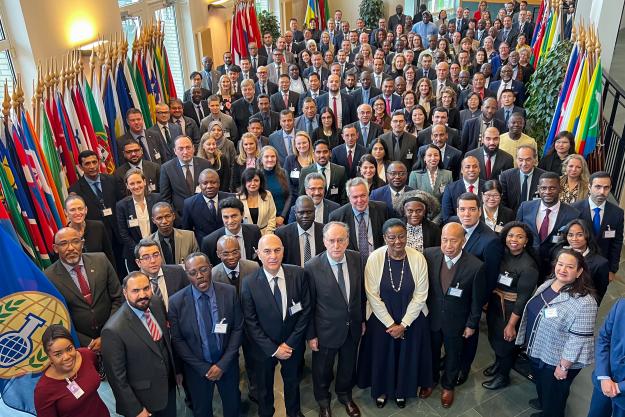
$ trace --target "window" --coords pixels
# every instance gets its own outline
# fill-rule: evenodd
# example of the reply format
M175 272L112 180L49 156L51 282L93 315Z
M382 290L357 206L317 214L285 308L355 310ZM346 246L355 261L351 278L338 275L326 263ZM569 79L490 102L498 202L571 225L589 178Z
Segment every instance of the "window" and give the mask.
M122 16L122 29L127 41L129 45L128 50L128 56L131 57L132 55L132 47L135 40L140 27L141 21L140 17L134 16Z
M269 0L255 0L255 8L257 12L266 11L270 11L269 8Z
M155 15L156 19L161 21L164 26L164 46L166 50L169 63L176 90L179 96L184 92L183 73L180 50L180 46L177 29L176 20L176 16L174 6L168 6L168 7L155 11Z
M13 90L15 79L15 73L10 52L10 42L6 39L4 30L2 26L2 22L0 19L0 101L4 100L4 83L7 82L9 92L10 94Z
M120 8L126 6L131 5L140 1L141 0L118 0L118 4Z

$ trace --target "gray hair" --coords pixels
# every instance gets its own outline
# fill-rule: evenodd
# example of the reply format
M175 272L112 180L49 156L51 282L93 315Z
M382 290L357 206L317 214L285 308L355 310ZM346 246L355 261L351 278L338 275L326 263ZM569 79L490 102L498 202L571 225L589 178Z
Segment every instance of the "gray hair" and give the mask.
M336 225L342 227L343 227L349 237L349 227L346 223L338 221L331 221L324 225L324 226L322 230L324 239L331 226Z
M326 177L318 172L312 172L308 174L307 174L304 180L304 187L307 188L309 187L309 182L312 180L322 180L324 183L324 190L326 185Z
M346 192L349 197L350 195L350 188L353 187L360 185L364 185L366 188L368 194L369 190L369 185L367 181L364 178L360 177L356 177L347 181L346 186Z

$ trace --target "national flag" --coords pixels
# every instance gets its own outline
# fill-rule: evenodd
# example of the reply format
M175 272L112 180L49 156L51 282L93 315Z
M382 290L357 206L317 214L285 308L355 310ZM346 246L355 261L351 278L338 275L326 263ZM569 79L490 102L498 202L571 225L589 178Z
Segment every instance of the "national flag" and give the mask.
M0 164L0 199L3 204L0 205L6 212L11 223L11 227L15 234L16 239L23 249L33 260L37 258L33 248L33 244L26 225L22 216L22 211L18 201L15 195L14 189L13 176L9 177L5 169L4 164L6 159L0 154L2 166ZM4 226L6 230L6 225L2 225ZM8 169L8 161L7 166Z
M304 19L305 25L309 26L311 20L316 19L317 19L318 15L318 0L308 0L307 3L306 11Z
M92 127L97 139L98 149L98 153L100 160L105 166L105 173L112 174L115 168L106 129L101 116L104 112L101 102L101 97L97 83L94 80L95 95L91 89L89 83L85 81L84 90L84 97Z
M582 67L577 90L572 98L573 100L571 107L570 115L567 121L566 125L564 125L564 120L562 127L575 135L579 119L579 118L588 88L589 81L588 76L588 59L585 59L583 67Z
M19 244L19 240L11 222L11 219L6 209L3 204L0 204L0 229L2 230L17 243Z
M541 28L543 25L543 18L545 10L545 0L543 0L540 5L539 10L536 21L537 22L536 26L535 26L530 45L533 46L535 43L539 32L540 32Z
M563 106L563 111L557 128L558 132L563 130L567 130L569 125L569 121L575 117L573 113L573 104L574 102L580 87L580 82L583 68L585 67L587 58L585 52L580 61L577 65L576 72L575 72L572 85L567 93Z
M576 152L583 155L585 158L595 150L600 131L602 88L602 68L600 58L599 58L595 68L591 79L589 88L582 111L580 118L580 122L575 136Z
M54 136L48 114L46 111L41 111L41 119L40 123L42 148L43 154L51 169L52 180L56 185L58 191L59 189L63 196L62 201L67 197L67 193L68 183L67 185L64 178L66 169L61 163L60 155L54 141Z
M118 154L117 149L117 137L122 134L122 122L116 102L112 77L110 71L106 79L104 94L104 109L107 122L111 150L117 166L119 166L120 161L117 161Z
M166 50L166 49L163 45L163 53L164 59L167 78L167 85L169 93L170 99L172 98L176 98L177 97L177 93L170 66L168 56ZM254 19L255 17L255 12L254 14Z
M329 20L330 16L330 11L329 7L328 0L318 0L318 10L320 23L319 28L324 31L327 27L327 20Z
M240 59L248 55L247 46L244 35L244 22L242 16L243 4L242 2L235 6L235 11L232 17L231 42L231 51L235 64L240 64Z
M65 138L66 148L63 145L63 141L59 140L61 149L60 154L60 159L63 169L63 174L65 175L68 187L74 184L78 179L78 173L76 167L79 165L78 156L82 149L76 132L80 129L74 129L63 97L60 92L56 92L56 112L52 111L53 117L56 115L54 122L59 130L59 135L62 130L62 138ZM49 121L54 131L53 120ZM73 104L70 99L69 102L73 110ZM60 130L58 127L60 124Z

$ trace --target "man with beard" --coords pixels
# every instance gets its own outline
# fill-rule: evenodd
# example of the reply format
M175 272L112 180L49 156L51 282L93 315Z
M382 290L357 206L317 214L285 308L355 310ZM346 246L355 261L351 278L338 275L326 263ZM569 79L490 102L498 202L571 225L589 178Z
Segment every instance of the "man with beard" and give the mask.
M499 144L500 140L499 131L496 127L489 127L484 132L482 140L482 146L466 153L466 156L474 156L478 161L480 165L480 179L486 181L492 179L497 179L502 171L513 168L514 164L513 156L504 151L499 149Z
M325 94L317 98L317 107L319 111L325 107L332 109L336 120L336 128L340 129L340 128L357 120L355 107L351 95L340 93L340 79L338 75L333 74L328 77L327 87L328 85L328 94Z
M482 105L482 111L480 116L466 121L464 127L463 125L460 150L465 153L480 146L483 139L485 130L490 127L494 127L500 132L506 132L506 127L504 122L494 117L497 110L497 101L492 97L490 97L485 99Z

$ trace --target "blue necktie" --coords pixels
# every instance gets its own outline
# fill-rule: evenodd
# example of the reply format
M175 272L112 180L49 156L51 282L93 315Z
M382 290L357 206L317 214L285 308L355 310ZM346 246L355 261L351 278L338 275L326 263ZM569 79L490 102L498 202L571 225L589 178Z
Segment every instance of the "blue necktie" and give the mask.
M601 208L597 207L596 207L592 210L594 211L593 224L593 230L595 235L597 236L600 234L601 226L601 219L600 214Z
M280 289L278 284L278 280L279 278L277 276L273 278L273 292L274 300L280 312L281 317L284 319L283 313L282 298Z
M218 361L221 356L216 334L213 331L213 323L210 304L210 300L208 294L202 294L200 297L200 312L204 321L207 339L210 358L205 358L208 362L214 363Z

